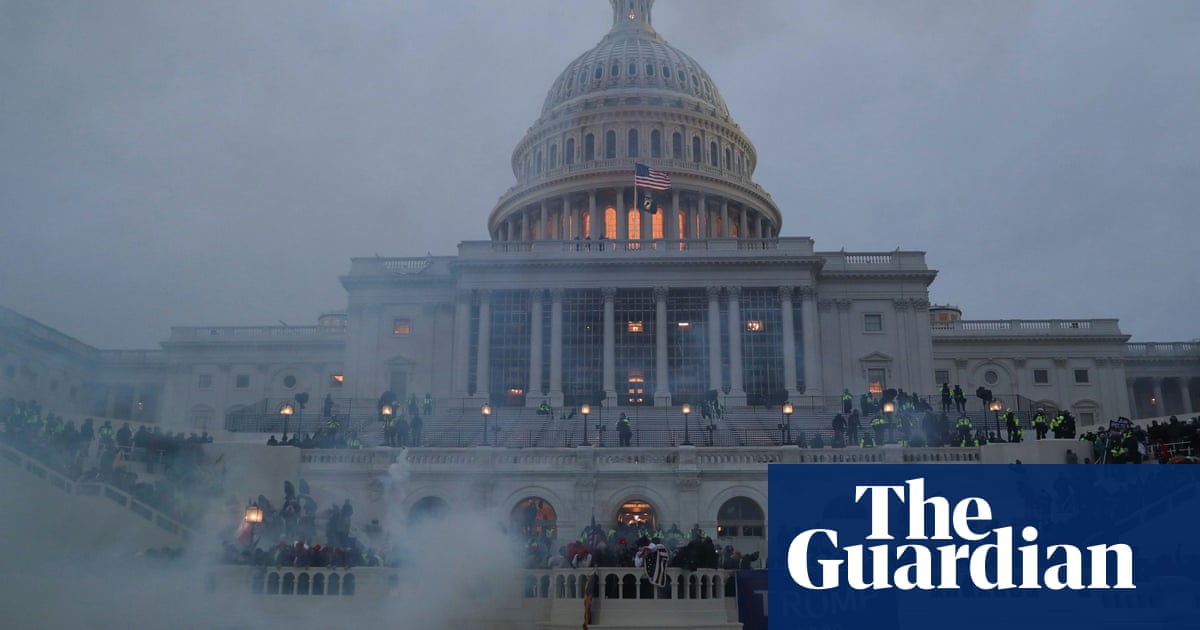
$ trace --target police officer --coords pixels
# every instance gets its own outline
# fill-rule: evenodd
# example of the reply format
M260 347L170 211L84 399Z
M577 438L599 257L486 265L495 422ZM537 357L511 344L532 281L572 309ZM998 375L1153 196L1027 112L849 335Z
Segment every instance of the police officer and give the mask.
M631 446L632 432L631 421L627 414L623 412L617 422L617 428L619 436L619 447L627 447Z
M842 406L844 414L850 414L853 406L853 397L849 390L850 389L845 389L841 397Z
M1039 408L1032 421L1033 426L1035 430L1037 440L1042 440L1046 438L1048 429L1048 423L1043 409Z
M970 438L973 425L969 417L963 415L958 420L955 427L959 435L960 445L965 447L969 445Z
M939 388L939 392L941 397L942 409L942 413L948 413L953 397L952 391L949 387L948 383L943 383Z

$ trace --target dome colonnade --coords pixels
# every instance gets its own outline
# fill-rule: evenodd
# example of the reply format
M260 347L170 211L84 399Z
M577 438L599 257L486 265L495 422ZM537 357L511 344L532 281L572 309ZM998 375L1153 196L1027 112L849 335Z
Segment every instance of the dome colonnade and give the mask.
M517 183L501 197L489 217L489 236L494 241L601 239L624 241L775 238L779 233L782 215L768 194L751 179L757 159L754 147L733 120L712 79L695 60L670 45L652 28L652 0L612 0L613 27L601 42L569 64L552 85L539 118L513 151L512 166ZM640 162L671 177L672 191L655 195L655 213L643 213L635 209L634 166Z

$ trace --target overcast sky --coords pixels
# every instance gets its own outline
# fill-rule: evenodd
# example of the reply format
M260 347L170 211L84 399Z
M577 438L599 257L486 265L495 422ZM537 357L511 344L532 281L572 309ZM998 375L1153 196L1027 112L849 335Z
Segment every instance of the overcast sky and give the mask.
M612 13L606 0L231 0L177 1L0 0L0 303L101 348L155 348L173 325L313 324L319 312L346 308L339 280L353 256L453 255L460 240L486 240L486 215L511 184L510 151L539 114L546 91L563 68L607 33ZM1136 341L1176 341L1200 337L1200 248L1200 3L1195 0L784 1L660 0L653 15L659 32L706 67L759 154L757 179L784 212L783 236L812 236L821 250L922 250L940 275L930 290L933 302L958 304L969 319L1116 317Z

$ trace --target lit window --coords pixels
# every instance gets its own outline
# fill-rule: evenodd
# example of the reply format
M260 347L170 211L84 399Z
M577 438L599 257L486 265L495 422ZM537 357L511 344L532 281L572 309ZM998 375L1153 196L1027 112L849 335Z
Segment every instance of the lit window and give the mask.
M748 320L746 323L746 330L749 332L762 332L764 329L764 325L763 321L759 320Z
M411 332L411 320L407 318L398 318L394 320L393 334L403 336L409 335Z
M244 389L250 387L250 378L249 374L237 374L236 377L236 387L240 389Z
M1074 377L1075 383L1080 384L1085 384L1089 383L1089 375L1088 370L1084 369L1078 369L1074 371Z
M343 374L332 374L330 381L330 386L333 388L340 388L344 383L344 378L345 378Z
M868 371L868 376L869 392L874 395L877 394L882 394L884 388L886 384L886 370L883 368L870 368Z
M627 332L632 333L640 333L644 332L644 325L642 321L628 321L627 324Z
M882 332L883 329L882 314L864 314L864 332Z
M525 392L523 388L514 387L509 389L509 395L519 396L524 394Z
M198 377L198 387L203 389L207 389L212 387L212 374L200 374Z
M690 322L682 321L677 323L677 328L681 330L690 330L691 326Z

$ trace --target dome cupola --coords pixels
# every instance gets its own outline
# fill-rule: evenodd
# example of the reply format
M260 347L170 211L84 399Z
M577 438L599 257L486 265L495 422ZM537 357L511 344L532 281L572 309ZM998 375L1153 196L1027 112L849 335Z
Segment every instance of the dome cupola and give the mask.
M609 0L613 10L612 27L598 44L572 61L550 86L540 116L514 150L511 163L518 183L503 195L489 217L489 235L497 241L563 240L592 238L625 241L777 237L781 221L779 210L766 192L751 180L757 157L754 147L736 124L711 77L695 60L671 45L652 27L653 0ZM645 200L645 190L634 190L634 165L642 164L670 178L670 191L652 191L653 214L634 210L635 204Z

